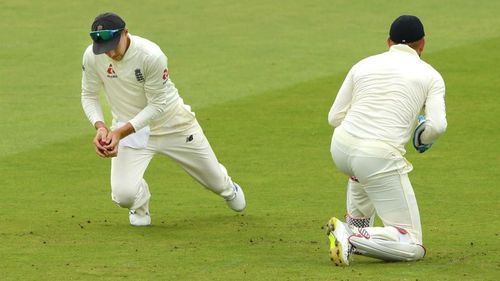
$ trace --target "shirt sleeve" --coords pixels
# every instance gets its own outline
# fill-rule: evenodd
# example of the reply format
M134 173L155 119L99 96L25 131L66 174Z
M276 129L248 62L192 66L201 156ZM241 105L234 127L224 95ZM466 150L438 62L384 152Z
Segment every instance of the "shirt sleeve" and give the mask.
M329 112L328 116L328 120L329 124L333 127L338 127L344 119L348 111L351 106L353 95L353 81L352 74L353 70L351 69L347 75L341 87L338 92L334 102Z
M425 129L422 134L420 138L422 142L428 144L433 142L442 135L445 131L447 127L446 113L445 106L445 85L441 76L437 72L434 78L425 102L425 112L426 120Z
M89 52L90 48L88 48L84 54L83 58L82 67L81 95L81 101L82 107L88 119L92 125L99 121L104 121L102 109L99 100L99 94L102 87L102 82L98 76L94 66L93 55Z
M167 83L168 77L167 61L166 56L162 54L163 55L151 56L146 62L145 69L145 82L144 86L147 102L147 106L137 114L134 118L129 121L132 125L136 132L149 124L151 120L155 118L168 109L168 87L171 83Z

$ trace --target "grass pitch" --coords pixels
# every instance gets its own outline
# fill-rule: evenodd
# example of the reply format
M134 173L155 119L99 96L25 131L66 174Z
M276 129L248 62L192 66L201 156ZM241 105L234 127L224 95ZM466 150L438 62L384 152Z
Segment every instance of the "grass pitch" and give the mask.
M319 1L142 1L141 5L111 1L6 1L0 10L0 62L0 132L0 185L2 192L0 219L0 280L407 280L497 280L499 270L498 205L499 129L498 123L500 79L498 72L500 34L499 3L492 1L375 1L371 2ZM409 148L407 157L416 168L410 175L419 203L427 255L424 260L412 263L386 263L357 256L349 268L337 268L330 263L323 225L330 217L344 215L345 177L334 168L329 152L331 132L326 116L340 84L350 66L363 57L384 51L388 28L393 19L404 13L419 15L426 27L427 43L423 58L441 71L447 86L448 131L429 152L419 156ZM226 165L230 173L245 189L249 207L242 215L231 212L219 198L204 190L171 161L160 157L154 159L146 175L153 194L151 205L153 227L135 228L128 226L127 211L112 205L109 188L109 160L99 159L93 152L91 143L93 132L79 105L81 53L90 42L87 33L94 15L109 9L123 16L132 32L157 42L167 54L172 77L186 103L192 105L220 161Z

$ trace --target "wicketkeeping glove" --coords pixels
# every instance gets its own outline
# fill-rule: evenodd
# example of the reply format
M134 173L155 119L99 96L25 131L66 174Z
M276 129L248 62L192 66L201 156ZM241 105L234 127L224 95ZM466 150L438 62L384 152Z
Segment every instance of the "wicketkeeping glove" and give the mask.
M419 117L418 115L418 124L416 128L415 129L413 137L413 145L416 150L420 153L422 153L431 148L432 144L433 143L427 144L425 144L421 143L420 137L422 133L425 129L425 124L426 120L424 116L420 115Z

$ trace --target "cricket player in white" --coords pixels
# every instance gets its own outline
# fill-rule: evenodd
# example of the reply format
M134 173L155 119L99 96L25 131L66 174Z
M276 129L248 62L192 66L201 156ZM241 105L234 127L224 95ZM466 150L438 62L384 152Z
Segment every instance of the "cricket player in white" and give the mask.
M151 41L129 33L124 21L117 15L112 13L105 13L97 16L92 25L91 36L94 42L86 50L83 56L82 88L81 99L83 108L89 120L97 131L94 141L96 152L100 157L112 157L111 166L111 180L112 200L122 207L129 209L130 224L136 226L151 225L151 218L149 212L150 191L147 183L143 178L145 170L153 156L158 153L170 157L195 179L204 186L225 199L230 208L236 211L242 211L246 205L243 189L231 180L225 168L218 161L209 143L189 106L184 104L169 76L166 57L160 48ZM113 120L111 128L106 127L98 95L103 88L110 106Z
M412 166L403 156L406 152L404 147L413 135L413 144L420 153L426 151L439 136L443 134L447 126L445 107L445 84L440 74L432 67L420 59L425 43L423 25L417 17L405 15L396 19L391 26L388 41L389 51L362 60L351 68L338 93L328 116L329 124L335 128L331 145L331 151L336 167L349 177L347 189L347 208L346 223L334 217L328 223L328 235L330 242L330 258L337 265L348 265L352 252L388 261L409 261L421 259L426 253L422 243L422 233L419 212L413 189L407 174L412 170ZM373 227L373 219L377 214L385 227ZM421 112L425 112L425 117L416 118ZM418 120L418 128L414 129Z

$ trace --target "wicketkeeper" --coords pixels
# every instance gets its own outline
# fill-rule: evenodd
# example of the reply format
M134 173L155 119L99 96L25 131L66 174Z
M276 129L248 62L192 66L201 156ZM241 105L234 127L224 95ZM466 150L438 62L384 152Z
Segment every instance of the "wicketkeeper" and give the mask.
M381 54L365 58L353 66L347 75L336 97L328 116L329 124L335 128L331 145L331 151L336 167L349 177L347 188L347 213L345 223L334 217L328 222L328 235L330 242L330 256L335 265L348 265L352 252L388 261L411 261L423 258L425 254L419 212L414 192L408 176L413 167L403 156L406 152L404 146L411 139L418 152L423 153L445 132L447 125L445 107L445 84L440 74L431 66L420 59L425 43L424 27L416 16L402 15L392 23L387 41L389 50ZM384 227L373 227L373 219L375 215L379 215ZM418 116L423 112L426 117Z

